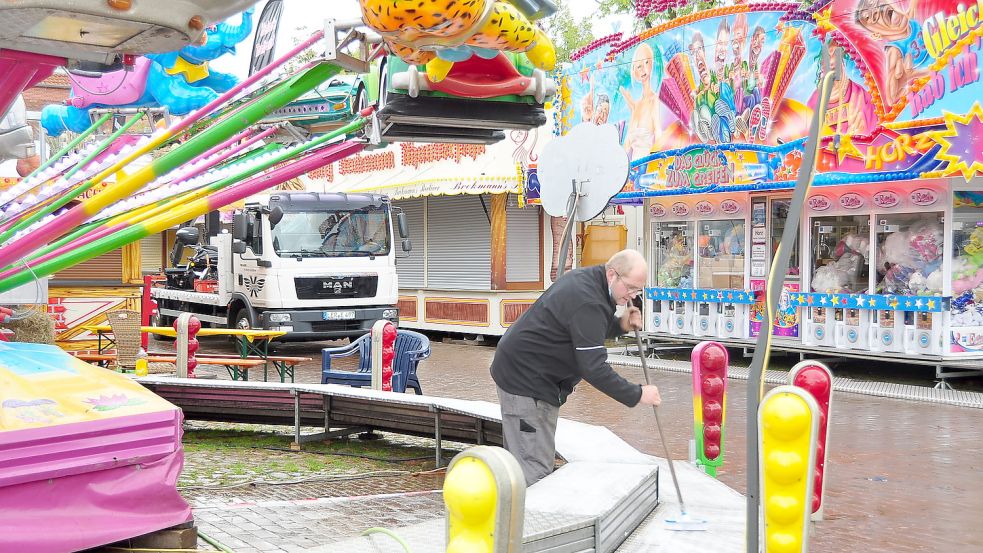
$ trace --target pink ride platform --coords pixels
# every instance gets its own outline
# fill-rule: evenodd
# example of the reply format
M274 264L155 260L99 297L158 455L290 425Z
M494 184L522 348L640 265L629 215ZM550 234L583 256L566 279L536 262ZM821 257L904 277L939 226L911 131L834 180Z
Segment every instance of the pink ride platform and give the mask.
M179 494L175 486L183 464L181 413L178 408L150 392L127 377L77 360L54 346L0 342L0 513L0 551L52 552L85 549L162 529L192 520L191 509Z

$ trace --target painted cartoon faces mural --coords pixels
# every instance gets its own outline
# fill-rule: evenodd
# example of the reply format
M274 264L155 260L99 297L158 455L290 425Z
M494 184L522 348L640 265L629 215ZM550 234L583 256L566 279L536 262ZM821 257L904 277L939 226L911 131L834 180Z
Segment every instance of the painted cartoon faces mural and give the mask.
M575 111L572 123L597 120L599 98L609 99L603 119L618 126L624 147L634 161L655 152L702 144L714 145L736 143L775 145L804 137L811 114L810 99L815 89L820 42L808 39L814 28L811 22L783 21L779 12L753 12L711 17L679 27L666 26L662 33L656 29L628 40L633 42L607 44L580 57L567 74Z
M846 64L847 78L868 88L876 117L884 122L940 117L945 110L963 113L972 102L972 84L979 82L980 37L983 32L983 0L834 0L816 14L820 35L844 47L854 64Z

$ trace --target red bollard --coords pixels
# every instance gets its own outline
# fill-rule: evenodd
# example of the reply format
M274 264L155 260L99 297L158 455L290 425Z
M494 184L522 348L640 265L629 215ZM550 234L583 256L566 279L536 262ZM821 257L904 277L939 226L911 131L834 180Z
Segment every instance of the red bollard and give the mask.
M694 428L697 464L709 475L716 476L716 471L723 461L723 445L725 422L725 402L729 356L726 348L717 342L703 341L695 347L691 355L693 380Z
M392 391L392 384L394 353L394 347L398 329L388 320L379 320L373 325L371 333L372 347L371 351L372 369L372 388L384 391Z
M173 324L178 337L175 342L177 367L178 376L189 378L195 378L194 370L199 365L195 355L199 348L199 343L196 337L201 328L201 324L199 320L189 313L182 313Z
M823 507L825 491L825 470L828 457L827 441L829 420L832 398L832 375L830 369L823 363L816 361L805 360L792 367L789 372L789 384L801 388L809 393L815 400L818 406L819 425L816 448L816 457L811 516L811 520L816 521L823 520Z

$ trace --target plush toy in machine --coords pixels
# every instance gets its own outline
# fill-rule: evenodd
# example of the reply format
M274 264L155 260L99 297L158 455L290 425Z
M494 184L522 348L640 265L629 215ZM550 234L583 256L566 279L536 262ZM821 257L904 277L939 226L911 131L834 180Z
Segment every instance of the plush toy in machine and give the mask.
M968 291L972 291L980 287L983 282L983 266L976 264L973 257L968 255L961 255L953 260L953 295L956 296Z
M861 268L866 262L866 254L869 244L869 240L856 234L848 234L840 240L833 252L834 260L821 267L817 268L813 275L812 282L812 289L817 292L828 293L852 293L865 291L864 285L854 286Z
M743 227L733 226L725 237L720 248L722 254L737 255L744 255L744 238Z
M659 268L658 275L660 284L664 286L686 288L691 287L691 279L693 258L684 238L680 236L674 236L671 241L666 253L665 263Z
M953 261L952 269L953 279L953 296L957 297L968 292L971 296L980 296L983 300L983 227L976 227L967 238L957 245L959 253Z
M953 327L983 326L983 296L974 295L973 291L965 291L960 294L954 296L952 300L952 323Z
M938 260L940 263L943 253L943 230L941 224L933 221L919 223L911 227L909 234L910 240L909 244L912 255L917 267L922 267Z
M909 230L894 232L887 236L881 246L878 258L883 265L878 267L878 272L884 275L877 287L877 292L882 293L908 295L936 295L941 293L942 289L943 234L941 224L934 221L928 221L915 224Z
M706 235L700 235L698 241L699 255L703 258L711 258L716 257L717 253L718 253L710 236Z

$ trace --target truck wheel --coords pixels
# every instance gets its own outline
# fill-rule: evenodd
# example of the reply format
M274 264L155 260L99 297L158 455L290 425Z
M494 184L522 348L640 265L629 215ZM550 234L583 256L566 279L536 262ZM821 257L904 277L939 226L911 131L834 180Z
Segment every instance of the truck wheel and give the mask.
M172 326L173 324L169 317L163 316L158 313L150 316L150 326L160 327L163 326ZM155 340L165 342L171 342L177 338L164 335L159 335L153 335Z
M249 313L246 308L241 308L237 313L234 320L235 328L245 330L252 329L253 325L250 319Z

